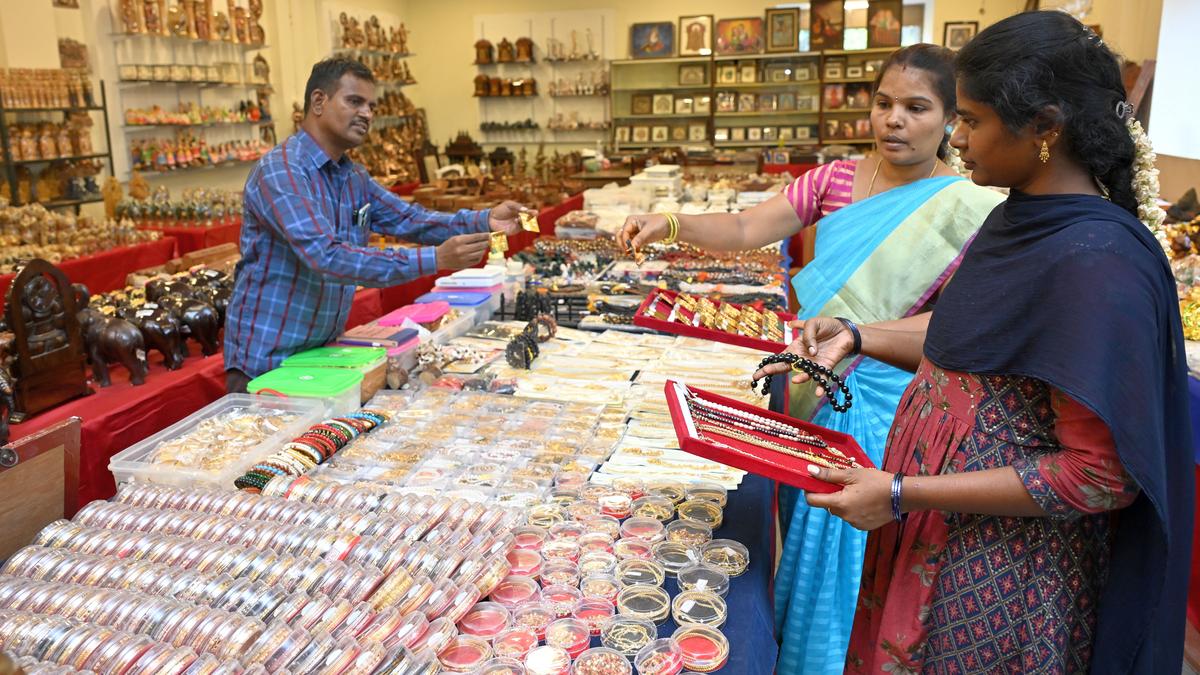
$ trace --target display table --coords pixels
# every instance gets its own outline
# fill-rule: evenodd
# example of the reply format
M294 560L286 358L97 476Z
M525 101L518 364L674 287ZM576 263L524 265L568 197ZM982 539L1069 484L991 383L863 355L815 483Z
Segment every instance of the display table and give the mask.
M628 185L633 172L627 168L615 168L594 172L581 172L571 175L569 179L582 181L586 189L596 188L600 188L607 184L615 182L619 185Z
M161 226L139 225L137 229L160 232L165 236L174 237L177 243L176 255L181 256L194 251L227 243L237 244L239 240L241 227L241 218L239 217L233 222L228 224L205 227L191 226Z
M177 241L171 237L164 237L157 241L113 249L96 254L67 260L57 265L71 282L84 284L92 294L106 292L124 287L128 273L141 269L164 264L175 256ZM16 275L9 274L0 276L0 296L5 295Z

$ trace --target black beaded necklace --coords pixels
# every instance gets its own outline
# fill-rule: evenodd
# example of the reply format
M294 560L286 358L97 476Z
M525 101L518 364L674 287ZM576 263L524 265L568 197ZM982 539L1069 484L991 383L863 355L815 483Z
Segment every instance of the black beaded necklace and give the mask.
M825 391L825 395L834 411L841 413L848 411L852 404L852 394L847 386L838 375L831 370L810 360L790 352L784 352L779 354L771 355L763 359L758 366L759 369L774 363L787 363L793 371L806 373L814 383ZM768 374L763 378L761 391L763 395L769 395L772 376ZM843 403L839 404L836 399L837 389L843 393ZM754 389L754 382L750 387Z

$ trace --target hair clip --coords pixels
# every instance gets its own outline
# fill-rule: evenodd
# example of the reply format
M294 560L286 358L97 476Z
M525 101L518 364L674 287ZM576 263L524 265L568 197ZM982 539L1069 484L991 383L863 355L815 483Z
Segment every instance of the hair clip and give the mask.
M1116 104L1115 111L1118 118L1124 120L1132 116L1134 112L1134 106L1129 102L1122 100Z

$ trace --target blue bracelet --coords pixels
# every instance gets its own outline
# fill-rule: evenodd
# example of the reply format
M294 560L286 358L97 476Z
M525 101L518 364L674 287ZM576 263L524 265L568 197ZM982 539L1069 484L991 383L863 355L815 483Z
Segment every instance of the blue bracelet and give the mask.
M893 476L891 488L891 500L892 516L895 521L900 521L904 518L901 509L902 480L905 474L898 472Z
M851 333L853 340L853 345L851 355L860 355L862 347L862 340L860 331L854 322L847 318L841 317L835 317L837 321L841 322L846 329Z

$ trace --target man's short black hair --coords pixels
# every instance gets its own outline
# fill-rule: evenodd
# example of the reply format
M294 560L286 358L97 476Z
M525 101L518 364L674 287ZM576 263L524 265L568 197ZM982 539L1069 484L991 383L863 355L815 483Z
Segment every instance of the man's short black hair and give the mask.
M344 57L333 57L317 62L313 67L306 85L304 100L304 113L308 114L311 103L311 97L314 90L319 89L331 97L336 93L339 82L343 75L350 74L359 79L369 82L374 83L375 79L370 69L358 61Z

